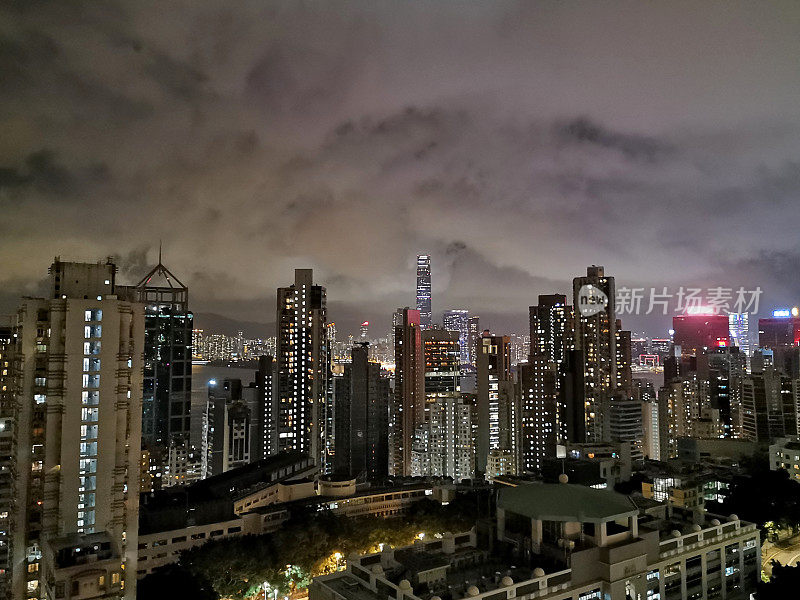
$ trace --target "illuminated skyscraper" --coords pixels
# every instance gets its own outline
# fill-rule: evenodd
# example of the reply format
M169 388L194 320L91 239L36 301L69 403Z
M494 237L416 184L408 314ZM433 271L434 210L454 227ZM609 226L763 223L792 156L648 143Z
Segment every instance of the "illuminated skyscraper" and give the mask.
M460 309L454 309L443 312L443 325L445 330L458 332L459 336L460 360L461 365L465 365L470 364L470 319L468 310Z
M603 266L593 266L587 267L587 276L573 279L573 304L575 308L575 349L582 351L584 363L584 394L587 442L597 442L602 440L602 425L600 417L603 402L610 398L617 386L617 370L615 296L615 282L613 277L605 276Z
M361 341L366 341L368 338L369 321L363 321L360 326L360 335Z
M737 346L748 359L751 353L749 326L749 313L728 313L729 325L729 329L731 345Z
M145 329L144 305L119 299L115 287L116 265L110 260L94 264L55 261L51 267L51 297L23 299L15 324L16 343L12 353L16 365L13 385L16 406L15 511L12 528L13 598L135 598L142 413L141 400Z
M431 276L431 263L429 255L418 255L417 260L417 284L416 288L417 298L417 309L420 315L420 328L425 329L431 328L432 323L432 299Z
M277 333L276 356L278 375L278 384L275 397L277 404L277 429L278 451L295 450L305 453L312 457L323 470L327 470L330 465L325 449L325 424L328 407L330 358L328 349L326 319L326 288L313 284L313 273L311 269L295 269L295 284L277 290Z

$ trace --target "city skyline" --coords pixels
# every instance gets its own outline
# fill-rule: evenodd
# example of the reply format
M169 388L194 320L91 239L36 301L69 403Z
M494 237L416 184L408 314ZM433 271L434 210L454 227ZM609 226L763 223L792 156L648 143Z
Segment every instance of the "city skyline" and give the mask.
M629 7L622 18L613 7L496 3L468 8L436 4L370 6L352 2L338 9L209 2L171 9L145 3L112 2L82 6L80 18L58 5L3 7L8 54L0 106L8 133L0 143L0 202L5 216L0 243L0 313L12 313L18 292L33 294L42 269L57 255L77 261L117 254L119 266L135 280L153 263L161 239L167 263L193 291L194 312L220 314L241 321L268 322L270 292L295 267L312 268L329 291L331 316L344 325L389 318L396 306L413 306L414 256L423 252L432 256L434 309L468 308L497 330L524 330L526 308L538 294L569 292L571 277L589 264L603 264L627 287L714 285L762 287L767 308L794 305L800 286L790 274L800 254L791 224L796 220L798 184L793 175L800 129L797 20L794 3L773 3L773 11L734 2L720 21L715 6L673 2ZM653 319L626 325L638 331ZM37 217L46 213L59 233Z
M800 2L681 1L600 3L535 0L374 2L76 0L0 3L0 521L0 600L699 600L784 599L800 588L800 470L800 176Z

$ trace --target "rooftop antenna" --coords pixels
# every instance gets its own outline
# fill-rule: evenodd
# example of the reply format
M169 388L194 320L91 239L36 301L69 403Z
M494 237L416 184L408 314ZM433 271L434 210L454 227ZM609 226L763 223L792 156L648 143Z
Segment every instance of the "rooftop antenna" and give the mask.
M162 240L159 240L159 247L158 264L161 265L162 263Z

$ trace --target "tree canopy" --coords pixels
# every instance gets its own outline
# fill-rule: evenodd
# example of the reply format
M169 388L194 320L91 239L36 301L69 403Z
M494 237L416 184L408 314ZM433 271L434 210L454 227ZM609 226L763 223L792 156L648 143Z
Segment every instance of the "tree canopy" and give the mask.
M413 503L404 515L392 518L369 516L351 518L334 514L328 511L314 512L299 510L277 531L269 534L241 536L207 541L204 545L184 551L180 559L180 568L194 578L197 585L207 584L219 597L240 600L253 596L267 583L271 591L283 596L308 586L312 577L334 570L340 565L340 560L353 553L360 554L379 551L382 544L397 546L409 545L421 533L428 535L469 530L475 523L482 505L474 495L462 495L446 505L427 499ZM139 585L151 586L151 575L144 578Z

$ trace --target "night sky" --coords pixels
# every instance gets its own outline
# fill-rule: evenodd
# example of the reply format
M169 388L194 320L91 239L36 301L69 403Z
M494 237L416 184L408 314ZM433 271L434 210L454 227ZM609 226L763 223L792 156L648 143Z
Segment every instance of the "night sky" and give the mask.
M294 267L311 267L328 291L330 315L345 333L365 318L387 331L394 307L414 304L415 254L426 252L433 256L434 316L447 308L470 308L497 332L524 331L528 307L539 293L565 292L589 264L603 264L620 286L762 286L762 309L800 301L800 5L796 2L613 2L313 2L147 1L5 2L0 15L0 313L12 311L20 295L34 293L54 256L83 261L118 255L122 282L133 283L156 259L162 239L166 265L190 286L193 310L262 323L274 321L275 287L292 283ZM625 327L663 334L666 319L624 319Z

